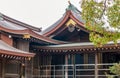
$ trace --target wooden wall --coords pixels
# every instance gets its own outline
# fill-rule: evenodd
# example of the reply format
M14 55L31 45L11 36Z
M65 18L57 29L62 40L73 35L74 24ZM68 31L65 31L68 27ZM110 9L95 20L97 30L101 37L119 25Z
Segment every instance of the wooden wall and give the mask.
M12 46L13 45L13 41L12 37L9 36L11 35L5 34L1 34L1 40L2 40L8 44Z

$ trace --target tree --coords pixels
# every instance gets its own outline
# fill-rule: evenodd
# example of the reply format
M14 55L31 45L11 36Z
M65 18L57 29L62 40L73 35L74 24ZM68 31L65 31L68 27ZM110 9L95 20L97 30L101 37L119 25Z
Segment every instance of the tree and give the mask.
M82 0L81 3L82 13L82 17L84 21L85 19L85 24L86 28L90 31L90 41L92 41L95 45L100 47L101 46L109 42L109 41L113 41L116 45L117 43L117 42L120 38L120 0Z

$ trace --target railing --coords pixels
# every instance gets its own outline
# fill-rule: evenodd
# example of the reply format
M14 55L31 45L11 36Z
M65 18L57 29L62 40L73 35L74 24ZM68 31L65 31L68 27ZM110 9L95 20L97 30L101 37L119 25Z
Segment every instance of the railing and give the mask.
M112 76L116 76L118 75L114 75L110 73L109 67L113 65L114 64L110 64L111 63L107 64L96 64L98 65L92 64L83 64L67 65L46 65L42 66L38 69L34 69L33 72L33 78L107 78L105 73L111 74ZM97 69L94 67L97 66ZM95 73L96 71L97 73L97 74Z

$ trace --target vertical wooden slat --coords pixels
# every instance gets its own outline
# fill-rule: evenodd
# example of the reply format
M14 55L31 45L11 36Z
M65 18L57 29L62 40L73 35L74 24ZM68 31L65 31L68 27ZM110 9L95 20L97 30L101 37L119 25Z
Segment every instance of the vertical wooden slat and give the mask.
M98 65L97 67L98 61L98 53L96 51L95 56L95 78L98 78Z
M73 78L77 78L75 77L76 75L76 71L75 67L76 69L75 64L75 54L73 54L73 66L74 64L73 69Z
M2 78L5 78L5 73L4 75L5 71L5 59L2 59Z
M32 67L31 74L32 74L32 78L33 78L33 61L34 61L32 57L31 61L32 61L31 69Z
M67 68L68 62L68 55L65 55L65 66L66 64L65 69L65 78L68 78L68 66Z
M86 53L84 53L84 64L88 64L88 54Z

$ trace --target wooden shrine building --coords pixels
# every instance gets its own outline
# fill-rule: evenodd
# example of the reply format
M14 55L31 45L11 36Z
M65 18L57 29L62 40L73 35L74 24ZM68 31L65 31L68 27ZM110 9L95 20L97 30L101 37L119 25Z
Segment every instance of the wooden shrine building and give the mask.
M81 13L74 5L70 3L68 7L67 6L66 11L61 18L47 29L43 31L39 28L26 24L11 18L3 14L0 14L0 78L89 78L106 78L106 77L105 73L109 73L114 76L116 75L110 73L109 69L110 68L108 67L113 65L113 63L118 63L120 60L120 42L118 42L118 46L115 46L113 42L110 42L102 47L95 47L92 42L89 41L89 32L84 25L85 20L84 22L81 17Z

